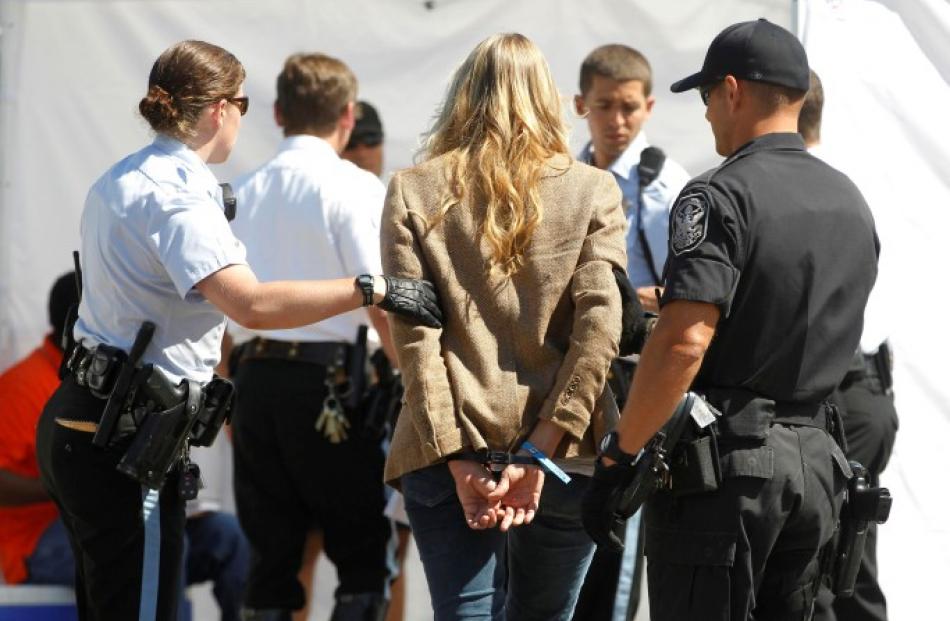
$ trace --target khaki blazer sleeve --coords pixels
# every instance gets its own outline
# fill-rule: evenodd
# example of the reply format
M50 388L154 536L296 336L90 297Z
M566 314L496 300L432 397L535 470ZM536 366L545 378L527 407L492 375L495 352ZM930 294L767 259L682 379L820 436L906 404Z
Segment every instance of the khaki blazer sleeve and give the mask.
M617 356L621 325L621 299L613 273L614 267L626 269L625 219L622 208L622 194L611 174L599 172L591 196L593 208L588 230L571 282L570 289L574 307L574 316L568 349L553 386L538 416L554 422L579 441L589 426L591 415L603 391L610 361Z
M443 330L414 325L391 313L389 319L405 390L403 408L400 416L409 416L426 458L433 461L459 449L458 443L461 430L457 419L446 366L442 357L440 339ZM381 251L384 274L391 276L432 280L418 236L418 226L425 226L422 214L410 212L406 204L400 174L396 173L390 182L383 211L381 231Z

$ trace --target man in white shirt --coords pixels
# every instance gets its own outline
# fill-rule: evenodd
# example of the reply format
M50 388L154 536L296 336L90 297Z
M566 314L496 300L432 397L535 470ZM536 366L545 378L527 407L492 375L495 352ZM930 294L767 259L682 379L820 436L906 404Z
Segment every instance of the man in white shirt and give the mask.
M654 109L655 99L652 95L652 71L648 61L639 51L622 44L610 44L596 48L583 61L580 72L580 94L575 96L575 111L587 120L591 139L577 158L596 167L612 172L622 192L627 221L627 274L645 311L659 312L656 289L661 286L663 269L667 255L669 213L680 191L690 179L689 173L649 143L642 129ZM640 566L637 541L640 520L638 513L628 523L626 548L623 554L599 549L593 560L575 612L574 619L611 620L621 621L634 616L638 599ZM620 399L627 395L633 365L622 359L611 366L611 388Z
M365 432L359 404L366 353L356 338L362 324L372 323L386 352L394 359L385 313L372 308L348 313L303 328L253 332L253 338L242 345L234 380L239 394L233 418L237 512L254 551L245 600L245 618L257 621L284 621L305 603L304 589L297 578L306 533L317 527L323 532L325 551L340 576L332 621L381 619L387 607L390 558L391 523L383 514L385 500L382 479L384 456L377 436ZM278 79L274 115L285 136L274 158L234 183L238 214L233 226L261 280L341 278L354 273L381 273L379 226L385 190L378 178L339 157L354 127L357 81L343 62L321 54L297 54L288 58Z

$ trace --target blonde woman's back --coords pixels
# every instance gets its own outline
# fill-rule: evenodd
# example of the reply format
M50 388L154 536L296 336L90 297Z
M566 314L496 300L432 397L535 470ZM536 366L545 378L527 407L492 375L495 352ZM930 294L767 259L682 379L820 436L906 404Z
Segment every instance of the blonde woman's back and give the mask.
M534 426L539 417L549 419L568 430L559 458L594 454L594 437L604 433L602 396L607 366L617 352L620 323L620 301L612 270L625 265L624 219L619 189L611 175L557 154L545 164L537 188L543 214L527 246L521 267L508 277L491 271L491 249L481 233L486 207L468 199L437 217L452 164L449 154L396 174L391 182L383 219L382 246L385 273L397 276L413 274L433 281L439 293L446 321L440 335L394 321L394 334L406 388L406 399L394 437L386 475L389 481L464 448L508 449Z

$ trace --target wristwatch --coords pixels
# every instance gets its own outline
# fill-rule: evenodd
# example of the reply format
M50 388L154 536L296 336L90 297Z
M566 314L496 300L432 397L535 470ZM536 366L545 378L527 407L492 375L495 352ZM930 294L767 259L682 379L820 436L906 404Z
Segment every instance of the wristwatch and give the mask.
M360 289L363 297L363 307L373 305L374 287L374 276L367 274L363 274L356 277L355 282L356 286Z
M619 436L616 430L606 434L601 440L599 453L601 457L606 457L617 463L629 466L634 464L638 459L639 455L634 455L623 451L619 445Z

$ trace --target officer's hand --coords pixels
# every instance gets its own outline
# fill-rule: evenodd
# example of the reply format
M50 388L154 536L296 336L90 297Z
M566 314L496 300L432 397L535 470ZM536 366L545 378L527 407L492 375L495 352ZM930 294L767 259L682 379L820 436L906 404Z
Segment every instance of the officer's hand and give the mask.
M606 467L599 458L596 463L594 474L582 501L582 518L585 529L598 546L604 546L610 549L623 550L623 536L629 515L622 516L618 508L623 493L632 482L635 470L632 466L617 464Z
M385 275L381 277L386 281L386 292L383 298L377 305L381 309L399 315L412 321L433 328L442 328L442 311L438 304L438 297L431 282L422 280L399 278Z
M504 510L500 517L499 529L506 532L511 526L518 526L531 523L539 506L541 493L544 483L544 472L539 466L523 464L510 464L503 470L495 490L488 495L488 501L499 500Z
M491 528L497 526L498 516L505 514L498 500L488 500L488 496L497 486L490 472L482 465L473 461L463 460L454 460L447 462L455 483L457 496L462 507L466 522L470 528L477 530Z

